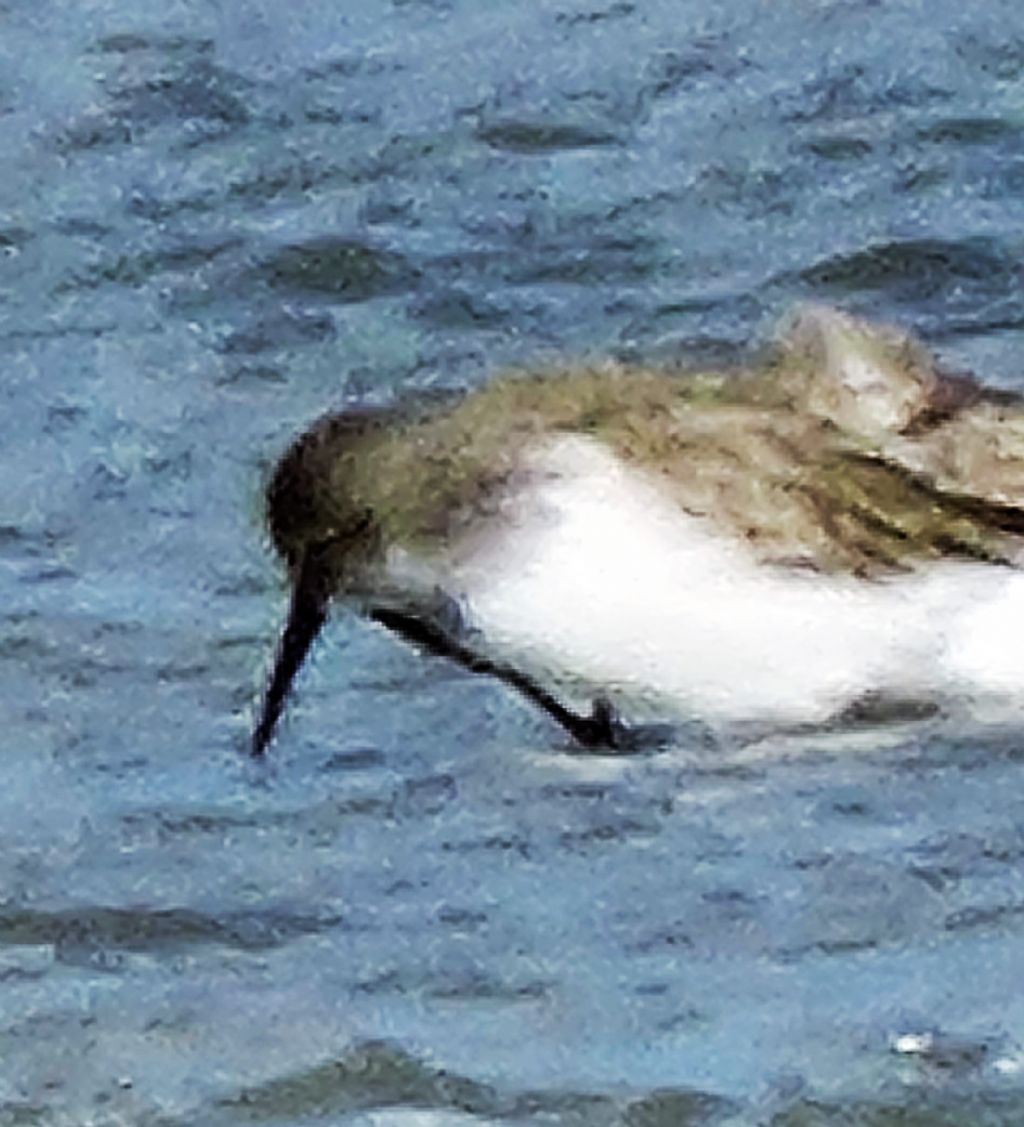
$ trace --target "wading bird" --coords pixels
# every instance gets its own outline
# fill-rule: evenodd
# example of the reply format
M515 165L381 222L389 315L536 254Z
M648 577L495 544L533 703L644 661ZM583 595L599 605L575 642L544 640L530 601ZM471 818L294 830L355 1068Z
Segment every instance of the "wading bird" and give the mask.
M664 736L665 728L627 727L613 703L641 699L672 717L698 717L710 723L812 724L860 714L874 701L936 705L1024 701L1024 401L948 372L910 335L824 307L806 307L793 314L764 362L755 369L684 374L614 363L503 375L456 399L344 411L323 417L289 447L271 476L266 495L269 531L291 579L291 604L250 746L261 756L273 734L291 684L335 599L426 651L507 683L545 711L582 747L625 751ZM564 701L580 692L594 705L576 712Z

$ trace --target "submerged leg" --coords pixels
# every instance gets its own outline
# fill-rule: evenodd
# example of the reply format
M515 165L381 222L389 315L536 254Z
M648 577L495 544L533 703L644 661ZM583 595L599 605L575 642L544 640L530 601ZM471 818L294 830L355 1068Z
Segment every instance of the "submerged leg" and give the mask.
M477 653L436 624L412 614L381 607L370 610L370 617L400 637L436 656L447 658L471 672L491 676L515 689L549 715L581 746L588 749L630 752L663 745L671 741L671 728L663 725L646 725L633 729L622 722L610 702L604 698L595 699L590 716L584 716L570 710L521 670Z
M278 646L274 667L269 678L263 699L260 717L253 731L251 742L251 755L261 757L272 736L292 682L326 618L330 599L330 592L315 548L309 548L306 553L294 584L287 621Z

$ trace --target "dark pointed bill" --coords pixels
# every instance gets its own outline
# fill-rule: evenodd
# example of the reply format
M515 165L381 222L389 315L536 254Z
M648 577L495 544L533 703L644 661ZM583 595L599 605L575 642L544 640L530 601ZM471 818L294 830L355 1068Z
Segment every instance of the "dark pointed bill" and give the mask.
M261 757L272 737L293 680L326 619L330 600L330 591L319 555L314 546L307 550L294 582L288 616L278 647L273 668L266 687L259 719L253 731L250 748L252 757Z

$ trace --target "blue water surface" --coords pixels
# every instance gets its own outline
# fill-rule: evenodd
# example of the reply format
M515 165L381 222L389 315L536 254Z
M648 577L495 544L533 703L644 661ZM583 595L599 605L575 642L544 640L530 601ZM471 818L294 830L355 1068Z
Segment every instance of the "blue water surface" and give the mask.
M796 300L813 298L912 327L948 366L1024 391L1018 359L1024 323L1024 14L1016 3L891 0L519 0L279 0L39 3L0 1L0 397L0 742L0 1124L535 1124L666 1127L689 1123L1016 1123L1024 1119L1024 804L1019 731L952 733L931 722L786 739L718 754L696 742L624 762L571 756L561 735L504 690L423 658L365 623L337 614L306 671L268 768L254 768L241 752L287 596L261 526L261 487L291 436L321 411L350 402L386 402L401 390L472 387L501 367L573 354L717 365L740 358Z

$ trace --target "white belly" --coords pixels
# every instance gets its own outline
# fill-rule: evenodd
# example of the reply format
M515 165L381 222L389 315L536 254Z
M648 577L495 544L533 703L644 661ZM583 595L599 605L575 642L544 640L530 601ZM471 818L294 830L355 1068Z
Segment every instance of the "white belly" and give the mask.
M865 695L940 695L965 701L994 696L1024 703L1024 573L989 565L947 562L881 583L759 565L741 543L715 532L707 520L682 513L649 479L623 465L596 440L566 435L537 448L531 456L528 483L509 501L505 524L491 535L457 546L434 574L441 586L460 599L471 623L490 646L527 668L540 668L715 722L757 720L796 722L826 719Z

